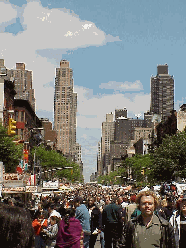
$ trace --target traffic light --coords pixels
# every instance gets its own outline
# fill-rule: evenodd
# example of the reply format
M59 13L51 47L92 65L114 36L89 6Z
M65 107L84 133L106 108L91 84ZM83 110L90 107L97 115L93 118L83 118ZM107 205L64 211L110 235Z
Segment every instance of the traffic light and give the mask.
M144 175L144 169L142 169L141 172L142 175Z
M10 118L9 121L8 131L8 135L12 135L16 134L15 128L16 130L16 124L17 122L12 118Z

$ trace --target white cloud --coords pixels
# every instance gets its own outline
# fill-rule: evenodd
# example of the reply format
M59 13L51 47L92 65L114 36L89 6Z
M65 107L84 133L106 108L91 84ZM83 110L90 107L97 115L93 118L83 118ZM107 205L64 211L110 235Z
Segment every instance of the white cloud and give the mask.
M108 95L105 94L101 95L96 95L90 94L91 90L79 86L75 86L74 89L78 94L78 109L77 122L77 126L83 128L89 127L90 128L101 128L102 122L106 121L106 114L114 111L119 108L120 109L126 107L129 113L133 113L134 114L146 112L149 108L150 104L150 94L139 93L129 94L116 93ZM90 96L89 98L86 96Z
M7 22L13 19L14 18L16 18L17 14L17 13L16 9L12 7L12 5L6 2L0 2L0 23Z
M41 5L40 1L31 1L22 7L17 7L17 16L20 17L21 23L24 29L24 31L14 35L10 33L0 33L1 46L0 49L0 58L5 58L5 66L8 68L15 68L16 62L24 62L26 65L26 69L33 71L33 87L35 90L37 109L52 110L53 106L53 97L54 91L51 86L49 89L42 87L49 82L54 81L55 73L55 68L59 66L59 61L66 52L67 51L76 49L81 47L94 46L101 46L109 42L111 42L112 36L108 36L93 23L89 21L83 21L75 14L65 9L49 9ZM4 12L7 15L1 15L0 17L3 22L16 17L16 13L11 4L7 3L0 3L0 4L6 8ZM119 40L119 37L113 37L113 39Z
M121 92L126 91L138 91L143 90L143 86L141 82L138 80L134 81L136 82L127 82L129 81L122 82L110 81L107 83L101 83L99 87L99 88L104 89L112 89L116 91L117 90Z

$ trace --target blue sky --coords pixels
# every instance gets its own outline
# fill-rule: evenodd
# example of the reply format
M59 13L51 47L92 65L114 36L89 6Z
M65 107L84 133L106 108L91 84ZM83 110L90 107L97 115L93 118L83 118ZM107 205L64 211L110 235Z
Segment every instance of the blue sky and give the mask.
M26 62L26 69L33 71L33 86L35 93L38 117L47 117L53 122L53 103L55 68L59 66L61 58L70 61L70 66L73 70L74 80L74 91L78 93L77 132L77 140L82 146L82 158L84 165L84 172L85 180L89 182L89 176L96 171L97 144L101 136L101 124L105 119L106 113L114 112L116 108L127 108L129 117L135 118L135 114L149 110L150 104L150 75L156 75L158 64L168 64L170 75L174 75L175 83L175 110L183 103L186 103L186 0L159 0L155 1L145 0L78 0L63 0L48 0L38 1L14 0L0 1L0 58L5 58L5 66L9 68L15 68L16 62Z

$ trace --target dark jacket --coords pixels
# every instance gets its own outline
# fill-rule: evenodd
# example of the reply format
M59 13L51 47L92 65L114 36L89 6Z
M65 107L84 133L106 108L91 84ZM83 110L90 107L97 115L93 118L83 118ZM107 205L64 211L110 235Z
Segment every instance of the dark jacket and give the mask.
M90 222L91 234L97 227L100 231L102 227L102 216L100 211L98 207L96 205L95 208L92 210Z
M161 227L161 233L160 248L175 248L176 246L175 238L174 236L174 232L173 228L170 223L161 217L160 216L156 216L158 217L161 224L160 229ZM140 223L141 215L140 215L134 219L127 222L124 228L123 233L122 239L119 245L119 247L129 248L133 248L134 247L135 239L135 229L137 224Z
M109 224L121 224L122 222L122 208L114 203L111 203L105 207L102 214L102 224L103 226L107 226Z

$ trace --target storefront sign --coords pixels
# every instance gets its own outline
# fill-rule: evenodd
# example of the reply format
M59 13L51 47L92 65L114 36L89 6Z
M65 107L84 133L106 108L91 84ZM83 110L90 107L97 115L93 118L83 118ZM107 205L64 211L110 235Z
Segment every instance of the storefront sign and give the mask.
M16 173L5 173L3 177L4 177L4 181L13 180L19 180L19 175Z
M3 187L2 190L3 193L12 193L21 192L25 192L25 187L15 187L9 188Z
M43 185L43 189L58 189L59 188L59 184L58 180L53 182L52 181L46 182L44 180Z
M4 187L23 187L23 180L7 180L9 181L4 181L3 184Z
M34 192L34 193L38 192L38 190L37 186L26 186L26 192Z

